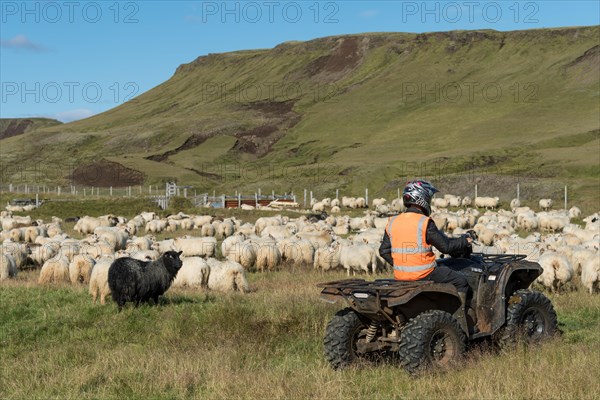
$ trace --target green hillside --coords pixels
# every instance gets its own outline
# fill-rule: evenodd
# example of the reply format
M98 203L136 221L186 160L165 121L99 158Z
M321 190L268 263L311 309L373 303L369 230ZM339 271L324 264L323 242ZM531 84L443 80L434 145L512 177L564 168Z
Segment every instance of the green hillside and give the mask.
M53 119L41 118L0 118L0 140L10 137L16 136L32 130L63 124L61 122Z
M173 178L202 190L254 192L258 186L265 191L301 191L304 187L325 194L337 188L356 192L368 186L376 194L395 193L397 183L413 176L427 176L442 185L464 189L478 182L501 191L505 183L535 182L544 189L535 194L553 193L567 183L578 198L600 209L600 26L586 27L503 32L489 31L457 31L425 34L375 33L322 38L306 42L283 43L272 49L207 55L179 67L171 79L123 105L93 117L68 124L40 129L1 140L0 161L5 165L20 160L37 160L47 165L68 162L76 167L102 161L104 165L122 164L127 171L140 171L145 184L157 184ZM86 175L90 186L107 184L115 173L106 170L102 179ZM29 178L24 175L3 177L5 181ZM70 178L55 175L51 180Z

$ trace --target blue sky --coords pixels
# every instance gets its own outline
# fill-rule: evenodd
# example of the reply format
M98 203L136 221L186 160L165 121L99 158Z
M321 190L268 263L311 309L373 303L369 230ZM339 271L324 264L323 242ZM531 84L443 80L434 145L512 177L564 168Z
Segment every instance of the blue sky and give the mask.
M169 79L180 64L187 63L202 55L244 49L269 48L288 40L305 40L337 34L371 32L424 32L463 29L493 29L502 31L567 26L600 25L600 1L479 1L475 0L455 1L196 1L0 1L0 118L45 116L68 122L105 111Z

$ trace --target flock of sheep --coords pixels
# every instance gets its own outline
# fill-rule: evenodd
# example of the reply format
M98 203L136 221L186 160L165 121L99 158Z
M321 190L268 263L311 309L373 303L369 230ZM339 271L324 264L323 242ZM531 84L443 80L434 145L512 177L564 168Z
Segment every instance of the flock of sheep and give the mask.
M405 210L398 198L390 203L381 198L373 200L371 207L360 218L339 214L341 208L367 208L364 198L346 198L339 199L324 199L312 202L312 211L323 213L323 219L309 218L304 213L295 218L278 215L258 218L254 224L234 218L218 218L208 215L186 215L182 213L161 218L155 212L144 212L130 219L112 215L79 218L73 228L84 238L76 240L63 232L63 221L55 217L50 222L14 215L8 210L1 213L0 281L15 276L18 270L32 264L41 268L38 283L66 282L87 284L93 301L103 304L110 293L108 278L110 265L118 258L129 257L144 261L157 260L161 255L171 251L181 252L182 265L173 282L173 287L187 287L221 291L249 292L247 273L251 271L272 271L290 264L304 264L323 271L344 268L348 273L372 273L392 270L377 253L388 218L383 215ZM473 251L497 254L525 254L528 260L539 262L544 271L537 281L549 290L560 290L577 275L583 286L592 294L600 289L600 217L598 213L583 218L584 226L571 223L571 219L582 217L577 206L567 210L552 210L552 200L544 199L539 202L540 212L521 206L516 199L512 201L510 210L498 209L498 198L487 197L471 199L448 195L433 200L432 218L438 227L451 235L460 235L473 228L480 237ZM155 235L164 232L172 233L173 239L157 240ZM517 233L528 232L527 237ZM480 211L471 205L487 210Z

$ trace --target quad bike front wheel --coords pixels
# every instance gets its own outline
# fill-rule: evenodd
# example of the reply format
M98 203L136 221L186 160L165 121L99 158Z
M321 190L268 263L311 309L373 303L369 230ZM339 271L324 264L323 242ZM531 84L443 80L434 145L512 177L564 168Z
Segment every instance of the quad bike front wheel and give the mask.
M398 354L401 364L408 372L413 373L429 367L446 367L461 359L465 351L466 336L460 327L457 320L449 313L439 310L432 310L420 314L409 321L402 331Z
M357 352L356 345L361 335L361 332L366 328L365 324L361 321L357 313L350 308L346 308L336 313L327 326L324 341L324 350L326 358L334 369L338 369L352 364L356 362L360 356Z
M557 325L557 317L552 304L549 299L540 292L527 290L518 290L511 296L506 312L506 324L499 333L498 338L498 343L502 349L509 349L519 342L527 344L532 344L540 342L556 334L558 330Z

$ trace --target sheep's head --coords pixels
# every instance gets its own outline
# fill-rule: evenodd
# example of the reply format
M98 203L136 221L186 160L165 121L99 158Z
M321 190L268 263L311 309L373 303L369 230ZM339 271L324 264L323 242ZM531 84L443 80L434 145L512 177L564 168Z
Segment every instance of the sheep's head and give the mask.
M182 266L182 261L180 258L182 251L169 251L164 253L162 259L165 267L169 272L174 277Z

